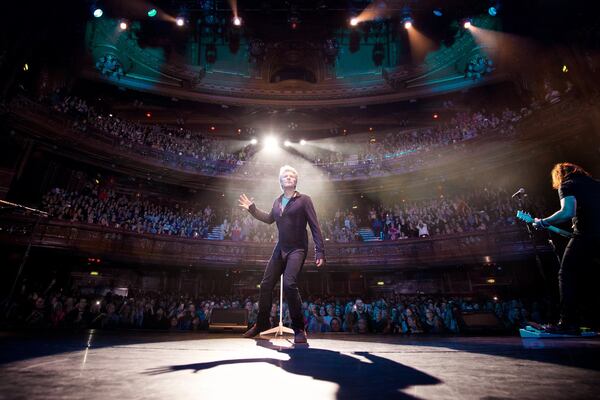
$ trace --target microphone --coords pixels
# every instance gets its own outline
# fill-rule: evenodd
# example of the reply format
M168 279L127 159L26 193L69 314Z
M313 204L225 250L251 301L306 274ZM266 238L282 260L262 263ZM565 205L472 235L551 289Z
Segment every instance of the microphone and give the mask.
M514 197L520 196L525 193L525 189L523 188L521 188L517 190L511 197L512 198L516 198Z

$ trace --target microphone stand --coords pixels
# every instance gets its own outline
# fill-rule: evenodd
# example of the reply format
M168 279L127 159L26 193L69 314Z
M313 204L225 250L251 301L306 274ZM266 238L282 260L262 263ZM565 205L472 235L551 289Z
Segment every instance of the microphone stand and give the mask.
M48 218L48 213L44 211L28 207L20 204L9 202L4 200L0 200L0 210L11 209L18 209L26 212L35 214L37 218L36 219L32 230L29 236L27 247L18 269L17 274L14 280L6 302L6 312L9 312L11 303L18 283L19 281L25 265L28 259L32 245L34 235L42 217Z
M283 326L283 272L280 279L280 313L279 322L278 326L264 331L260 332L260 336L269 335L274 334L276 339L278 336L282 336L286 333L290 334L294 334L294 330L290 328Z
M547 277L543 268L541 258L538 251L535 238L535 234L531 225L527 223L525 225L530 240L533 247L535 259L536 261L536 265L540 274L545 281L547 281ZM527 196L524 192L518 193L514 197L517 201L518 206L520 210L525 210L525 202L524 197Z
M557 304L557 300L555 291L552 287L553 281L549 279L545 271L544 270L540 255L537 248L535 240L535 234L534 230L530 224L526 223L525 225L534 250L536 265L541 276L544 282L544 292L550 303L551 311L554 307L554 304ZM523 198L527 195L523 193L516 197L518 205L521 210L524 210L525 202ZM559 267L560 265L560 258L555 245L550 236L548 241L553 250L558 262ZM554 314L554 310L550 312Z

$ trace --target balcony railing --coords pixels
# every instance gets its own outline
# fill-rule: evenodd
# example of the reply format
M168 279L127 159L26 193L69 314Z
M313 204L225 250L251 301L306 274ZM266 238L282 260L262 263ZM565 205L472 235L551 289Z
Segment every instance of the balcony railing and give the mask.
M30 238L34 247L67 251L75 255L99 257L117 262L151 265L178 266L234 267L243 269L263 268L270 256L275 243L264 243L229 241L216 241L160 235L142 234L94 225L42 219L33 232L35 218L20 216L5 216L0 221L0 242L8 245L25 246ZM528 258L534 254L534 246L520 225L495 231L482 231L424 238L407 239L398 241L335 243L325 242L326 257L329 267L336 270L372 268L380 269L421 268L507 261ZM309 249L307 268L313 268L314 252ZM547 246L538 245L538 251L551 251Z

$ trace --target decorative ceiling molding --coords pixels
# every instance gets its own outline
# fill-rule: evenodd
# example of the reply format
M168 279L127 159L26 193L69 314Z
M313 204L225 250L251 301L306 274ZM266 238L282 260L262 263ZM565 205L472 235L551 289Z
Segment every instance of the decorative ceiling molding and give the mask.
M471 61L484 51L468 32L459 32L452 46L444 46L428 55L421 65L402 65L395 68L381 68L379 74L370 73L341 78L332 77L328 70L332 68L325 57L317 58L321 51L308 44L284 42L272 44L266 58L256 66L258 73L248 76L217 71L208 71L204 68L170 60L161 48L140 48L134 31L119 32L115 21L107 20L90 22L87 40L94 62L111 53L124 65L125 76L116 79L102 75L96 70L88 67L83 72L84 77L113 83L126 88L192 100L235 105L306 106L342 106L374 104L435 95L506 79L507 75L496 72L477 75L478 79L466 78L466 69ZM484 28L491 23L484 18L477 25ZM301 78L294 77L296 72Z

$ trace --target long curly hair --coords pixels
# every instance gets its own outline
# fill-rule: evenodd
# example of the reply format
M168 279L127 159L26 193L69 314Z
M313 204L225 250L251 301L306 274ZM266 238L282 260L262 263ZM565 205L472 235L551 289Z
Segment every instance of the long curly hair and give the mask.
M588 176L592 176L580 166L572 163L564 162L555 164L551 172L552 182L552 187L555 189L559 189L563 181L573 174L579 174Z

